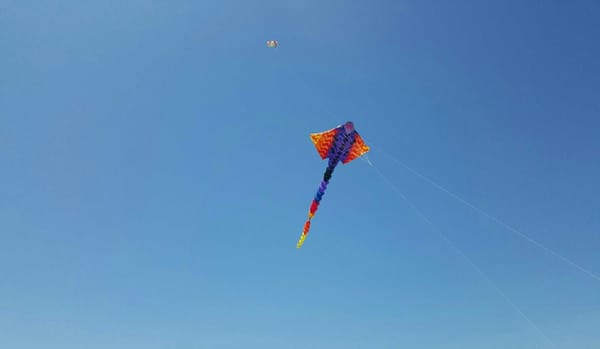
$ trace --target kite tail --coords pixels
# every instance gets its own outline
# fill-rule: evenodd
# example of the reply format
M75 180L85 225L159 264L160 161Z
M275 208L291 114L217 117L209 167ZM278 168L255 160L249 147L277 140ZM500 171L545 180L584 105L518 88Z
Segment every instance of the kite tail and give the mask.
M330 164L326 170L322 181L312 202L309 210L308 217L307 221L305 222L302 234L297 244L297 248L301 248L307 236L310 229L311 221L315 214L321 201L331 177L336 164Z

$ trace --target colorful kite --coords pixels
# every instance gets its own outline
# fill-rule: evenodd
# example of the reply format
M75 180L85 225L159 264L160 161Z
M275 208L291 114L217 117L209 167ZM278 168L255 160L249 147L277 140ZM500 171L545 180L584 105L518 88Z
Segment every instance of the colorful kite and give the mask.
M368 152L370 148L365 144L361 137L355 129L352 122L346 122L345 124L324 132L311 134L310 137L322 159L329 158L328 166L324 174L323 179L310 207L307 221L306 221L300 238L297 244L297 249L302 246L306 238L310 228L311 221L325 192L327 186L335 168L341 160L344 165Z
M266 43L267 47L271 48L275 48L278 47L278 41L274 40L268 40Z

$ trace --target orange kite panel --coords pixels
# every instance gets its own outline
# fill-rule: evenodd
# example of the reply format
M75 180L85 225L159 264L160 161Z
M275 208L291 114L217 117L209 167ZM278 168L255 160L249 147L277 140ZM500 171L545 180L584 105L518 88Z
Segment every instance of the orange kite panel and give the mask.
M311 139L315 146L322 159L326 158L335 138L337 133L337 129L333 129L318 133L314 133L310 134Z

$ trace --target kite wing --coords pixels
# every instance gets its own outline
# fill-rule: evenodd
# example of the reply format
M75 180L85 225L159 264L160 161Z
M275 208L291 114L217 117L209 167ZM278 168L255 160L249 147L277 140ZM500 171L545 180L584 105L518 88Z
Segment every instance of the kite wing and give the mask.
M349 152L345 159L341 160L343 164L346 164L352 161L368 152L371 148L365 144L361 136L357 133L356 133L354 142L351 147Z
M327 158L330 149L334 143L334 140L337 134L338 130L337 128L318 133L314 133L310 134L311 139L317 150L322 159Z

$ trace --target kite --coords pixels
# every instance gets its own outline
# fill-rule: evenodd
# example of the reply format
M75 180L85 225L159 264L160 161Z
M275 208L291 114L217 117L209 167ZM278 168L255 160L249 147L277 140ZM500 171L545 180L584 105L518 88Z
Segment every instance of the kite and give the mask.
M318 208L334 170L340 161L344 164L346 164L368 152L370 148L365 143L354 127L353 123L349 121L344 124L323 132L310 134L311 139L322 159L328 158L328 165L324 174L323 179L318 189L309 209L308 218L304 225L302 234L297 244L297 248L301 248L308 234L312 219Z
M268 40L266 43L267 47L271 48L275 48L278 47L278 41L274 40Z

